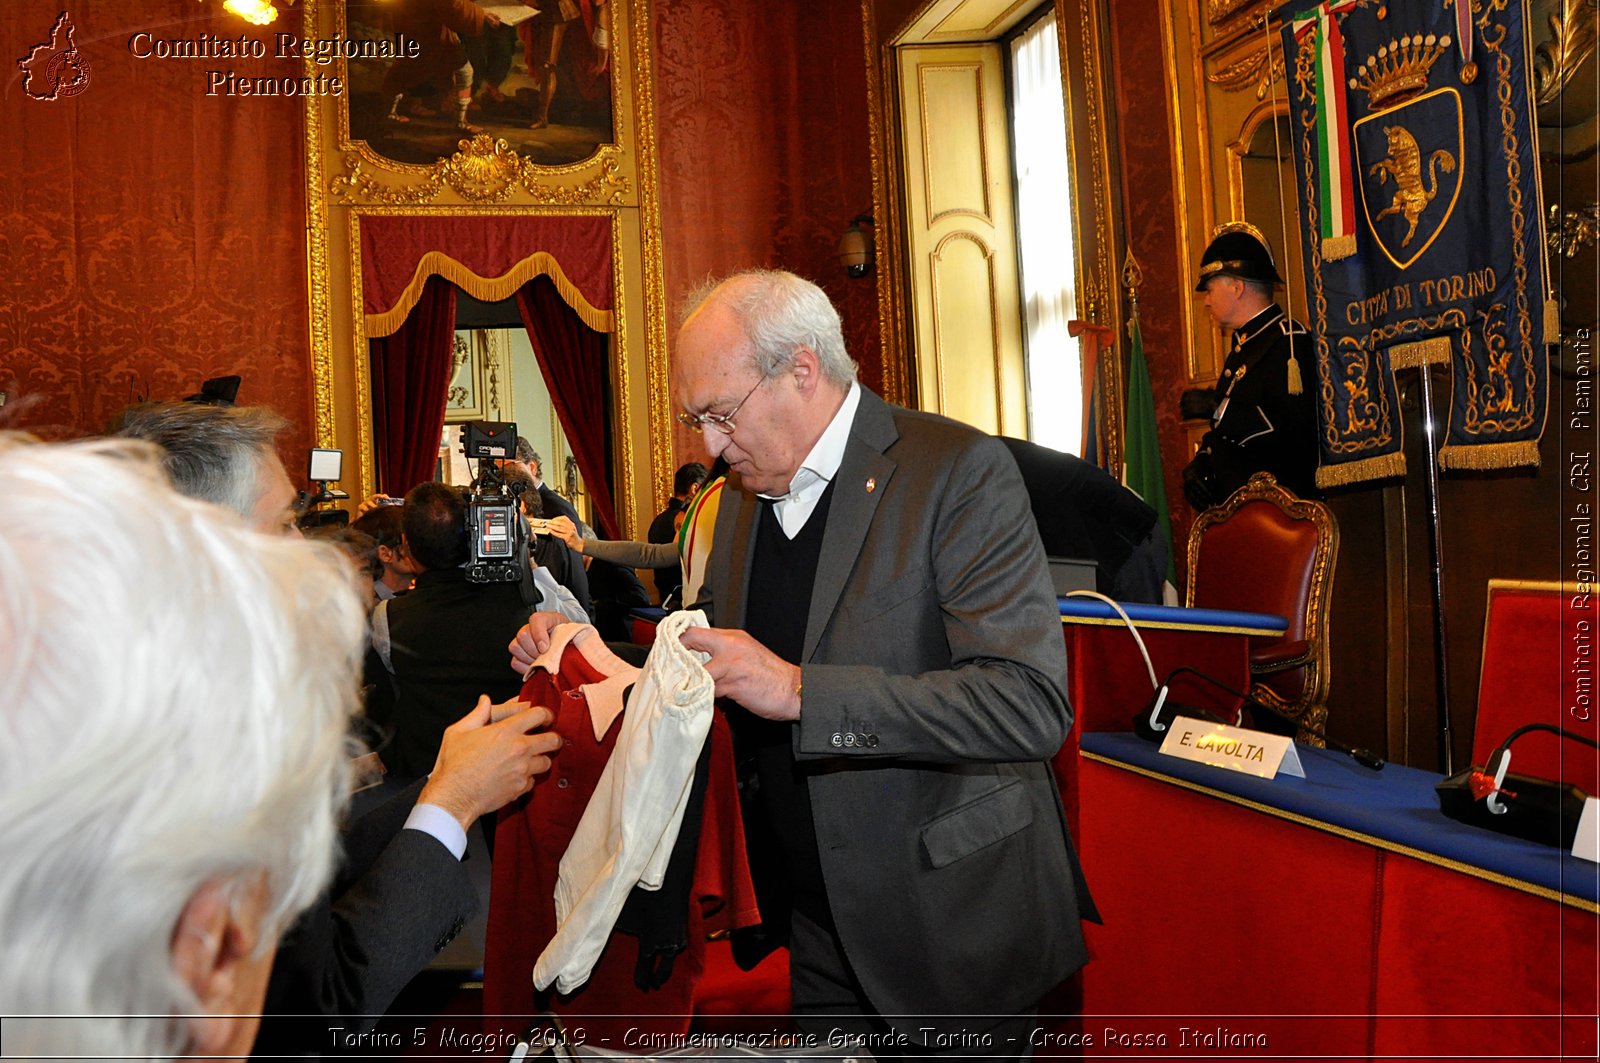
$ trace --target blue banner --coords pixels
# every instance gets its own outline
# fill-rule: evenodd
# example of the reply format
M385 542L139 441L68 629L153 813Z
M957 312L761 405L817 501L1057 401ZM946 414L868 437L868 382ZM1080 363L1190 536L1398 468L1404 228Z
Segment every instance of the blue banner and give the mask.
M1318 379L1319 485L1330 486L1405 472L1395 369L1449 363L1452 376L1451 405L1441 467L1481 469L1535 464L1547 409L1548 362L1545 344L1557 340L1547 285L1537 156L1525 51L1525 6L1513 0L1338 0L1309 6L1303 1L1280 8L1309 307ZM1337 210L1353 201L1353 243L1324 242L1326 214ZM1330 128L1349 132L1330 144Z

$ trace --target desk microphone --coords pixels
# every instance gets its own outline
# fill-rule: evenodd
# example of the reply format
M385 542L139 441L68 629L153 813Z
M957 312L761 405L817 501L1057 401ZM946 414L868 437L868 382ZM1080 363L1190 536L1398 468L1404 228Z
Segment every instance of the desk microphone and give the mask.
M1168 681L1160 685L1148 706L1136 713L1133 719L1133 729L1138 736L1147 741L1159 741L1179 714L1201 718L1227 726L1229 722L1202 708L1191 706L1183 706L1175 702L1168 702L1171 680L1169 675Z
M1329 748L1349 755L1360 765L1374 771L1381 771L1385 765L1385 761L1367 749L1349 746L1333 738L1324 731L1298 721L1272 706L1268 705L1246 693L1236 690L1207 674L1183 665L1173 670L1167 677L1167 685L1181 674L1191 675L1242 701L1243 707L1262 711L1324 741Z

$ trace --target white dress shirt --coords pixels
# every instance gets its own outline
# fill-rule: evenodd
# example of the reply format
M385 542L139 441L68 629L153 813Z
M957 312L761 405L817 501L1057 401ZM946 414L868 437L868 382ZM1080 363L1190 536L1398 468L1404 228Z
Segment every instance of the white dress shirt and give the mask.
M843 403L792 479L785 495L761 497L776 501L774 513L786 536L791 539L803 528L842 463L860 397L860 385L853 381Z

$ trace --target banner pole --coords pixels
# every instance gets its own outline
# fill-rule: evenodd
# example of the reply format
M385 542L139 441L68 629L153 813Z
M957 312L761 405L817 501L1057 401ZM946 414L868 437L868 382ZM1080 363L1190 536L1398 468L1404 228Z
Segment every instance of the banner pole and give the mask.
M1442 772L1446 777L1453 774L1453 746L1448 684L1444 591L1442 572L1443 550L1439 501L1438 454L1435 437L1434 406L1430 364L1419 365L1427 456L1426 475L1432 578L1439 742Z

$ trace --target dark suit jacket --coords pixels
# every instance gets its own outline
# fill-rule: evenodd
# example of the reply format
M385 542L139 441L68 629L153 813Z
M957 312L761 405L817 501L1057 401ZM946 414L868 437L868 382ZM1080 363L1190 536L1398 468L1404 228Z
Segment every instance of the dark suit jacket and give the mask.
M580 518L574 505L563 496L557 493L546 484L541 483L537 489L540 497L543 515L547 519L553 518L560 515L565 515L577 526L580 522Z
M433 769L444 730L469 711L482 693L499 703L517 695L523 680L506 664L505 647L532 612L516 583L471 583L462 569L438 569L421 572L412 591L384 603L392 669L394 704L388 718L373 717L375 722L393 728L393 740L380 754L388 769L408 779L423 776ZM369 701L372 706L386 705L385 698Z
M837 929L870 1003L882 1014L912 1016L1011 1012L1028 1008L1086 960L1079 922L1081 886L1049 760L1061 747L1069 727L1064 640L1044 557L1016 465L998 440L944 418L893 407L863 390L827 517L802 654L803 705L792 748L807 777L823 876ZM742 626L759 503L734 475L723 492L708 577L709 606L715 625Z
M1097 590L1118 600L1160 604L1170 550L1159 528L1157 512L1108 473L1084 459L1023 440L1001 437L1017 464L1030 500L1030 505L1047 555L1096 561Z
M360 1017L382 1015L403 987L459 932L478 907L477 893L464 867L439 841L421 831L402 829L426 780L419 780L352 821L341 834L345 857L329 890L285 933L275 959L263 1008L265 1015L253 1052L259 1056L326 1050L330 1017L342 1019L351 1030L368 1029L375 1020Z

